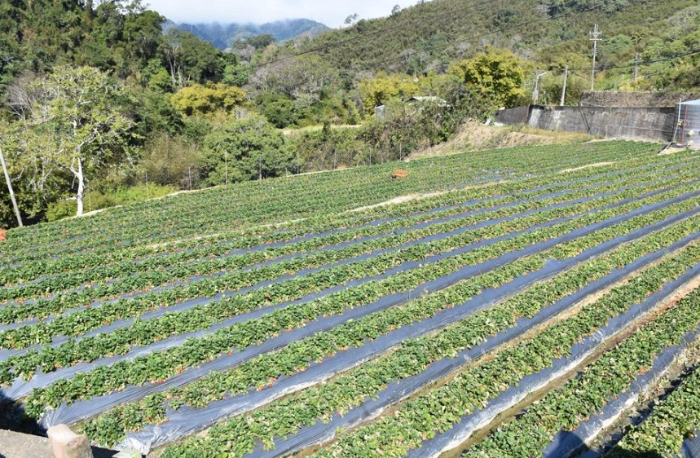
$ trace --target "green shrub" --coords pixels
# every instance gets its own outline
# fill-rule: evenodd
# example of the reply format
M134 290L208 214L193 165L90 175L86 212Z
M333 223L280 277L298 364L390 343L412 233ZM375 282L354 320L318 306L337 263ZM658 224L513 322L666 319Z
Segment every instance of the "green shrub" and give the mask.
M74 200L61 200L49 204L46 213L46 217L49 222L56 221L69 217L74 216L77 211L77 202Z
M154 198L158 198L172 193L178 191L178 188L171 186L164 186L152 183L147 184L141 184L131 187L121 187L111 192L102 193L100 192L88 192L85 196L84 201L85 211L88 212L113 207L119 205L126 205ZM77 204L75 200L61 200L56 202L49 204L46 214L47 221L56 221L75 215L77 210Z
M122 187L111 193L103 196L105 204L113 200L115 204L96 208L91 208L91 210L102 208L106 208L106 206L125 205L150 199L162 197L178 191L178 187L167 185L160 185L153 183L141 184L131 187Z
M87 212L96 210L100 209L113 207L119 204L113 195L109 193L105 194L97 192L87 193L84 199L84 205Z

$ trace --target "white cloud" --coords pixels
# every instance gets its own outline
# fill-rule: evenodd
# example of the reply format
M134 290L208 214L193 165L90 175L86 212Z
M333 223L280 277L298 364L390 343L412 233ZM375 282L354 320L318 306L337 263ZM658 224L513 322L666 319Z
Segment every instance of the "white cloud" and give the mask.
M357 13L361 19L375 18L389 15L394 5L399 4L402 8L415 4L415 0L356 0L352 2L340 0L243 0L226 1L220 0L144 0L144 4L168 18L180 23L218 22L225 23L237 22L242 23L250 22L259 24L284 19L307 18L321 22L331 27L339 27L348 15Z

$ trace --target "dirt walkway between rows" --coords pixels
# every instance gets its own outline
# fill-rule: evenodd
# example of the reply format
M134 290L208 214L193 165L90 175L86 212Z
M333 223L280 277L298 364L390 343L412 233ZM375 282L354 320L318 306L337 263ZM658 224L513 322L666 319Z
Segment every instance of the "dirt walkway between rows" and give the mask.
M590 164L578 167L561 170L559 173L567 173L572 172L579 171L591 168L597 168L616 164L616 162L600 162L598 163Z

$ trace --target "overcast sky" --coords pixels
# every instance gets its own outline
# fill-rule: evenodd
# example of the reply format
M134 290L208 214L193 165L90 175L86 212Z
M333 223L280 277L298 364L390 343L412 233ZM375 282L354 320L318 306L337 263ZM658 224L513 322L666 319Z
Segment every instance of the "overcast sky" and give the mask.
M321 22L330 27L337 27L343 24L345 18L351 14L357 13L360 18L375 18L389 15L394 5L399 4L402 8L415 4L416 0L356 0L352 1L342 0L184 0L144 0L143 4L148 4L150 8L179 23L185 22L189 23L208 22L230 23L234 22L245 23L250 22L260 24L285 19L307 18Z

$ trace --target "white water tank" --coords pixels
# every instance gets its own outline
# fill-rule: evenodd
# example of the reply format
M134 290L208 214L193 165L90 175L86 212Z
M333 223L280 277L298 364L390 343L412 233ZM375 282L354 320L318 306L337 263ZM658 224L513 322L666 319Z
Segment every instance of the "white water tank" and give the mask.
M684 144L696 148L700 148L700 100L681 102L677 107L678 113L676 136L676 143Z

